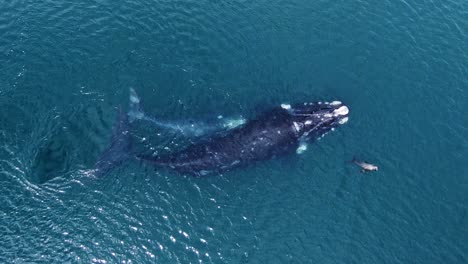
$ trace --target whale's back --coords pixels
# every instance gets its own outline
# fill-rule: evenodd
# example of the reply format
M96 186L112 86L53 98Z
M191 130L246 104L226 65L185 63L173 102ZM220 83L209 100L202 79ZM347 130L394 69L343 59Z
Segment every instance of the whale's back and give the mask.
M297 138L291 125L290 116L287 112L282 109L275 109L260 116L256 119L249 122L243 126L232 130L225 134L192 145L181 151L165 156L153 157L141 156L140 158L152 161L156 166L168 167L182 173L197 175L203 175L214 172L221 172L235 167L244 166L257 161L269 159L275 156L289 153L295 150L298 144Z

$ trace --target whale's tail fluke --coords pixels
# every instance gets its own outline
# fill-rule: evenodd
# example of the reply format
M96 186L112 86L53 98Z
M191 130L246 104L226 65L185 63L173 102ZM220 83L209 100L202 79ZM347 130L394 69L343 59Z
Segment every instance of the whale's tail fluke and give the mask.
M112 134L111 143L107 149L99 156L98 160L95 165L94 171L94 175L98 177L102 176L106 174L116 167L120 166L123 162L131 158L131 150L132 144L131 137L129 129L129 118L128 114L124 112L120 107L119 109L117 120L114 125Z

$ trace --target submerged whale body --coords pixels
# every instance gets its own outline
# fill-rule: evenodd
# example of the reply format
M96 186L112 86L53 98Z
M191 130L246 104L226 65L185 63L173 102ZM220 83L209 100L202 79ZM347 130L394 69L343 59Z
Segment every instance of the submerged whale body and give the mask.
M139 159L148 161L157 167L163 167L172 169L181 173L197 176L226 171L234 168L248 165L258 161L270 159L276 156L284 155L296 152L300 153L305 148L305 144L322 136L336 127L348 121L349 108L337 100L331 103L306 103L298 105L281 105L263 113L239 127L229 130L224 133L193 144L182 150L171 154L161 156L143 155L136 155Z
M208 126L200 124L187 126L182 122L158 120L147 116L141 108L140 99L134 90L130 89L130 110L126 115L120 111L118 120L115 125L111 143L98 159L93 171L95 176L102 176L125 161L134 158L151 163L158 168L168 168L184 174L198 176L221 172L278 156L303 152L306 148L306 144L313 141L348 121L349 108L340 101L296 104L296 105L283 104L264 112L251 120L226 118L220 119L218 124ZM170 129L181 133L186 136L196 136L205 135L204 139L199 138L191 145L180 151L164 155L132 154L131 123L139 120L148 122L161 129ZM215 129L217 132L208 137Z

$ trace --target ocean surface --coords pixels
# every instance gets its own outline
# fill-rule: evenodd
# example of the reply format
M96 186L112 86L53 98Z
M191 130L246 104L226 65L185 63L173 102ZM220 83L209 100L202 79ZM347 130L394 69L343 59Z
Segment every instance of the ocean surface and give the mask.
M0 3L0 263L426 263L468 263L468 0L327 1L319 0L138 0L120 1L100 0L56 1L11 0ZM142 98L147 114L166 120L201 120L215 116L252 116L269 107L285 103L341 100L350 107L349 122L313 144L302 154L277 159L214 176L194 178L131 161L101 178L94 178L90 172L99 155L109 144L118 108L128 108L129 87L134 87ZM133 132L141 149L171 150L189 143L183 136L140 123ZM379 172L363 174L348 161L355 156L379 165Z

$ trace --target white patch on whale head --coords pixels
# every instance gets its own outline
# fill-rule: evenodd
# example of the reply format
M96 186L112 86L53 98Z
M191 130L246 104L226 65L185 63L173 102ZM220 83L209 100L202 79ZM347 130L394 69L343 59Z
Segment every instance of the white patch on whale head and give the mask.
M313 123L312 122L311 120L307 120L306 122L305 120L305 125L309 125Z
M344 116L348 114L349 112L349 110L347 106L343 106L339 107L340 108L334 110L333 113L336 116L340 115Z
M333 106L341 105L343 103L340 101L334 101L329 104Z
M300 130L300 127L297 122L293 122L294 127L297 132L301 131Z
M341 119L337 122L340 124L344 124L348 121L348 117L345 117Z
M286 110L290 110L291 109L291 105L289 104L281 104L281 108L285 109Z

